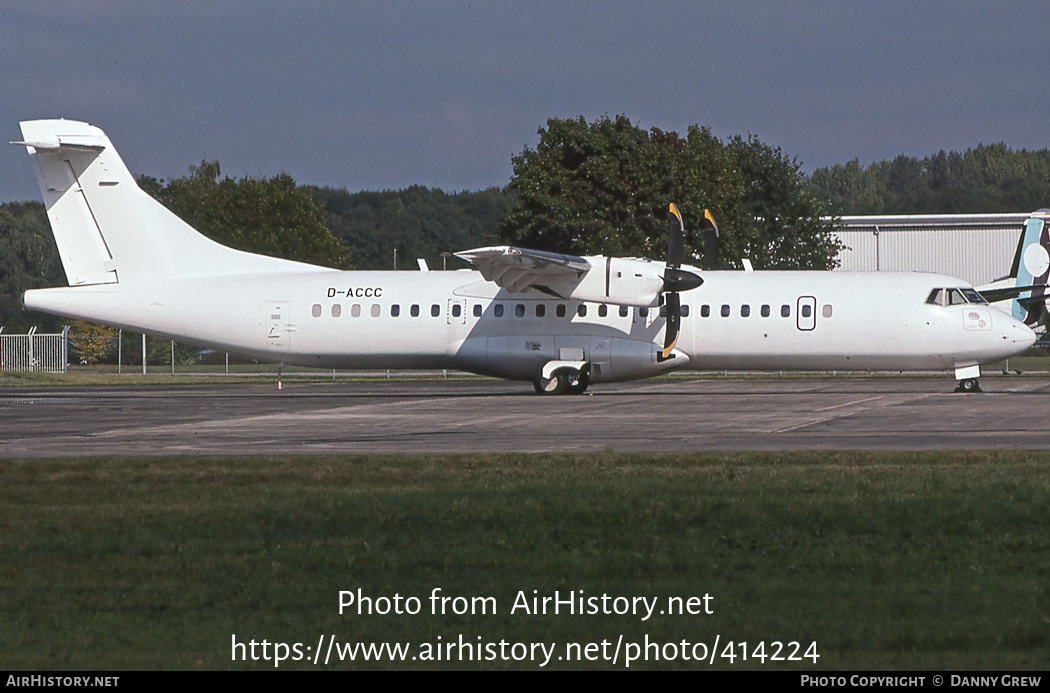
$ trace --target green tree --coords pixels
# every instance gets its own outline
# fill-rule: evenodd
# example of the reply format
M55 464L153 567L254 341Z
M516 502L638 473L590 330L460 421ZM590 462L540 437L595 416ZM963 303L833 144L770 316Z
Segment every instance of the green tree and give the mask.
M742 257L750 258L757 269L829 269L837 264L836 257L842 246L831 234L835 231L835 220L830 215L828 205L811 191L797 161L784 154L780 149L763 143L755 136L734 136L725 145L744 181L741 203L744 213L724 240L722 256L731 259Z
M720 227L722 265L729 266L748 256L759 267L830 267L838 245L827 235L834 227L820 218L826 215L826 205L810 192L796 162L753 137L722 142L705 127L691 126L684 137L658 129L642 130L624 116L588 122L582 117L571 119L551 119L539 130L540 141L535 150L528 148L512 159L515 172L509 187L518 197L518 205L507 213L499 226L505 242L552 251L661 258L666 254L668 203L676 203L686 220L685 256L695 262L702 261L703 237L701 221L705 209L711 209Z
M147 365L152 366L171 366L172 360L172 341L162 337L147 336ZM176 366L196 364L200 360L201 348L190 344L174 342L174 357ZM136 342L138 353L135 358L137 363L141 364L141 353L140 342ZM132 338L141 339L141 335L132 335Z
M816 170L810 177L811 188L814 194L827 201L837 214L919 214L986 213L1030 211L1050 205L1050 150L1016 151L1001 143L982 145L961 152L941 152L922 158L900 155L891 160L875 162L864 168L856 161Z
M401 190L348 192L344 189L311 188L314 199L325 207L325 221L334 234L347 245L359 269L391 269L393 261L393 250L397 250L400 267L415 267L415 258L425 258L432 269L443 267L441 254L496 243L498 239L496 222L513 203L513 196L498 188L452 193L420 186L411 186ZM457 260L451 260L451 267L465 266Z
M325 225L323 206L316 203L308 190L298 187L292 177L284 173L268 178L247 177L237 180L222 176L218 161L203 161L200 166L190 167L189 175L165 182L149 177L139 178L140 186L201 233L218 242L237 249L336 268L348 268L352 264L346 248Z
M24 310L21 304L21 293L28 289L65 285L65 277L43 204L36 202L13 202L0 205L0 324L9 332L24 332L36 324L42 331L58 331L62 320L54 316Z
M825 200L835 212L855 214L874 214L884 207L884 193L882 184L872 171L862 167L856 158L844 164L839 164L814 171L810 178L810 189L813 194Z
M92 365L115 360L117 344L117 329L93 323L81 321L73 321L70 325L69 337L72 344L73 356L84 363Z

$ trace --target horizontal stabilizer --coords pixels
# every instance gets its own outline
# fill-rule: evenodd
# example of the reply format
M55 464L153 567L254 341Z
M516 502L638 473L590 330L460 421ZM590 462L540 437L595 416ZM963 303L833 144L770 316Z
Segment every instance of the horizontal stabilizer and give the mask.
M37 151L55 152L62 149L100 151L104 149L104 145L96 143L82 143L66 141L57 138L53 140L14 141L9 144L25 146Z
M1027 310L1034 306L1043 304L1048 300L1050 300L1046 295L1042 295L1029 296L1031 297L1017 299L1018 303Z

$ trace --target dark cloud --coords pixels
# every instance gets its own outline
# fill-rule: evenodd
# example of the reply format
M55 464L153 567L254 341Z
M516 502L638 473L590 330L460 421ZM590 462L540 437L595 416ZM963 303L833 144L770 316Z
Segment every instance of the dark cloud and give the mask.
M1016 148L1046 148L1042 81L1050 70L1039 30L1050 16L1046 3L926 2L551 2L223 3L40 2L0 13L0 121L10 141L19 137L17 121L45 116L87 120L106 129L133 171L164 177L179 175L203 158L218 158L229 175L291 173L298 181L360 189L395 188L417 183L455 190L506 184L512 155L537 141L536 131L548 117L626 115L643 125L681 131L693 123L710 125L719 136L754 133L812 168L857 158L867 162L903 153L918 155L1001 140ZM0 154L0 199L37 199L34 177L22 152L7 146Z

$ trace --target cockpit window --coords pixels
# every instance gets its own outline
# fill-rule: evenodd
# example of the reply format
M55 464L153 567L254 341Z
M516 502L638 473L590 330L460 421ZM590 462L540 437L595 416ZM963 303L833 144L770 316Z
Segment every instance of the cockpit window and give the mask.
M972 288L962 288L961 291L970 303L981 304L987 304L987 302L981 294Z
M979 304L987 304L987 302L981 294L972 288L966 287L959 288L943 288L933 289L926 300L926 304L943 306L950 305L962 305L970 303Z

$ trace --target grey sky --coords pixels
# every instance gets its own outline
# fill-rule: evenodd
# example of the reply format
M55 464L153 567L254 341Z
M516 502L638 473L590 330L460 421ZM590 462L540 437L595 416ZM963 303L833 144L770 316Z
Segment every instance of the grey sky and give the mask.
M52 2L0 2L0 127L5 141L19 139L18 120L57 117L85 120L104 128L134 173L176 177L204 158L218 159L229 176L289 173L300 182L357 189L385 189L421 184L451 191L506 184L511 174L510 157L538 141L537 129L550 117L625 115L645 127L682 131L690 124L710 125L717 136L753 133L812 168L859 158L863 164L901 154L918 155L1000 141L1014 148L1048 148L1046 81L1050 67L1043 29L1050 24L1050 4L1043 2L374 2ZM6 145L0 149L0 200L40 199L25 150Z

